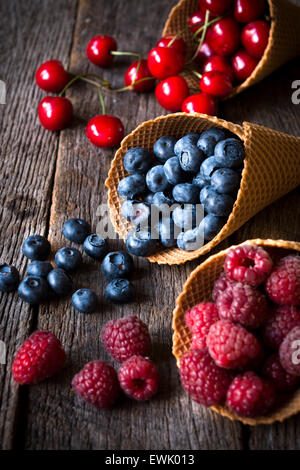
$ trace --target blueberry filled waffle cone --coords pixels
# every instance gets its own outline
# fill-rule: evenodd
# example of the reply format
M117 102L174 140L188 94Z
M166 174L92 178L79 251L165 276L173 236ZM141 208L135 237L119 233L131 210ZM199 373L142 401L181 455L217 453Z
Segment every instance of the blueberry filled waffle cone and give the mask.
M117 192L119 181L127 175L123 165L124 156L127 150L134 147L142 147L152 152L155 141L163 135L170 135L179 138L189 132L201 133L205 130L216 126L223 127L235 134L243 141L245 150L244 168L239 191L231 213L222 229L211 241L194 251L184 251L178 248L163 249L148 257L148 261L163 264L181 264L207 253L215 246L231 234L258 212L271 203L296 187L300 184L300 138L293 137L255 124L245 123L241 126L213 117L201 114L190 114L177 113L147 121L143 123L124 139L112 162L106 183L108 190L108 201L111 221L117 233L124 239L133 226L125 220L121 213L122 200Z

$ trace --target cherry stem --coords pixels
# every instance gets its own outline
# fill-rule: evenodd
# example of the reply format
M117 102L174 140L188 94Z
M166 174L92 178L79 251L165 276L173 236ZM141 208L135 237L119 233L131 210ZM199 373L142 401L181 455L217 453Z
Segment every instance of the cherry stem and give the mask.
M212 20L207 23L206 28L214 24L221 19L223 18L220 16ZM193 38L194 40L205 27L205 24L201 25L201 27L193 34Z
M178 32L172 39L169 43L167 47L171 47L176 40L183 35L185 31L186 32L189 28L189 26L186 27Z
M77 75L72 78L63 89L59 94L59 96L62 96L67 90L69 88L73 85L72 84L79 80L92 84L99 87L105 86L106 87L111 88L111 83L103 79L99 76L95 74L87 74L85 75ZM89 79L88 77L91 77L96 78L101 81L101 85L98 83Z
M208 26L209 21L209 17L210 13L208 9L205 14L205 21L203 27L202 34L199 43L195 52L190 61L191 62L196 58L203 44L206 34Z
M202 74L201 74L198 72L194 70L190 69L186 70L190 73L191 73L196 76L196 77L200 79L202 78Z
M141 58L140 54L138 53L129 52L117 51L113 51L109 52L113 55L118 56L135 56L139 58Z
M98 88L98 95L100 100L102 111L103 116L105 114L106 114L105 104L104 101L102 92L102 88L100 85Z
M117 92L115 93L122 92L129 90L133 90L135 85L136 85L145 81L149 80L153 80L153 77L145 77L143 78L132 82L131 85L117 89L104 89L107 91L111 93Z

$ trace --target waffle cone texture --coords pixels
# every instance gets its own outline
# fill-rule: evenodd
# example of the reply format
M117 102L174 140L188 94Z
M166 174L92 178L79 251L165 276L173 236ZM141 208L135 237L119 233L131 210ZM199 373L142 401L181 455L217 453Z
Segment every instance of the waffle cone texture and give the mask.
M288 0L268 0L271 20L271 27L268 45L258 65L249 78L240 85L234 88L230 97L259 82L282 65L300 54L300 8L288 2ZM189 16L199 9L199 4L198 0L181 0L171 11L164 28L162 35L176 34L186 27ZM190 73L183 73L191 91L195 93L199 90L199 80ZM187 58L191 57L195 48L195 43L192 39L192 32L186 31L182 36L188 46Z
M133 227L121 214L121 208L123 200L119 197L117 190L120 180L127 175L123 165L124 156L127 150L134 147L142 147L152 152L155 141L163 135L171 135L179 138L190 132L201 132L215 126L225 127L244 141L245 155L244 167L239 191L232 211L226 223L215 238L196 251L184 251L178 248L162 249L147 259L151 262L172 265L181 264L205 254L240 227L255 214L271 203L296 187L300 184L300 138L293 137L264 127L246 122L241 126L213 117L201 114L192 114L178 113L160 117L143 123L124 139L112 162L106 183L108 190L108 201L111 222L121 238L126 239L127 234Z
M190 349L191 341L191 333L185 322L184 317L186 310L201 302L211 301L211 295L214 283L220 275L223 270L224 262L227 253L233 246L210 257L196 268L190 275L185 284L182 292L178 297L176 301L176 307L173 313L173 322L172 326L174 331L173 338L173 354L176 358L178 367L179 367L180 358ZM265 416L254 418L243 418L238 416L225 406L213 406L211 409L228 418L236 422L236 420L248 425L271 424L277 421L281 422L300 411L300 388L279 408ZM294 250L300 253L300 243L296 242L281 240L269 240L256 239L247 241L242 244L253 244L273 248L279 248L285 250Z

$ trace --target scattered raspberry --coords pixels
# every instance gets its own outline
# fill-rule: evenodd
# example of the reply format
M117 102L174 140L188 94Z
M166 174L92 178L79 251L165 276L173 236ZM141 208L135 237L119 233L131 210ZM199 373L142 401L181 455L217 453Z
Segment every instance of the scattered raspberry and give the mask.
M290 255L281 259L277 264L267 280L266 285L266 291L270 299L277 304L283 304L300 305L300 256L294 255Z
M262 335L264 343L269 347L273 349L278 349L285 336L296 326L300 326L300 314L299 309L293 306L287 305L283 305L281 306L277 306L273 308L272 316L268 319L262 331Z
M249 332L243 327L228 320L220 320L211 326L207 338L207 346L211 356L219 367L232 368L240 368L244 366L259 355L261 350L259 343L255 336Z
M139 356L132 356L124 362L120 368L118 376L122 390L130 397L138 401L143 401L151 399L153 395L157 392L158 387L159 375L156 367L150 359Z
M275 392L272 384L256 375L255 373L250 371L245 373L246 374L236 376L232 382L227 392L226 405L239 416L248 417L254 417L266 414L275 403Z
M65 352L59 340L53 333L45 331L36 331L28 338L18 350L14 359L12 366L12 373L14 380L20 384L30 384L39 382L57 373L64 365L66 358Z
M229 279L228 280L224 271L217 280L214 285L214 287L212 293L212 299L215 303L217 300L218 296L228 288L232 283Z
M275 389L282 392L294 390L297 385L300 379L294 375L289 374L282 366L280 362L279 355L275 353L269 357L264 364L262 369L264 377L270 381L274 385Z
M146 356L149 352L150 346L150 338L147 326L137 316L127 316L127 317L107 322L102 331L102 341L106 349L117 362L122 362L134 355Z
M110 364L97 360L96 361L90 362L85 365L82 370L75 375L72 381L72 385L77 394L85 401L100 409L110 407L116 400L120 392L120 388L116 371Z
M242 282L255 286L262 284L266 279L272 268L273 263L269 255L262 247L254 245L241 245L228 251L224 265L226 276L231 280Z
M209 331L210 326L214 323L219 320L218 310L217 309L216 304L207 302L205 304L204 302L199 304L188 310L185 314L185 319L186 323L193 333L192 340L191 349L199 349L206 348L206 338Z
M279 353L280 361L284 369L289 373L293 375L300 376L300 327L297 326L291 330L286 336L282 342L280 346Z
M181 358L180 365L180 373L182 385L184 389L191 397L196 402L206 406L211 406L219 404L223 400L232 379L232 375L230 371L218 367L211 358L207 350L201 349L203 350L192 350L188 352Z
M265 322L269 312L266 297L261 292L255 289L251 285L240 283L234 283L230 286L222 293L219 294L217 301L217 306L220 318L230 320L234 322L237 322L250 329L254 329L260 327Z

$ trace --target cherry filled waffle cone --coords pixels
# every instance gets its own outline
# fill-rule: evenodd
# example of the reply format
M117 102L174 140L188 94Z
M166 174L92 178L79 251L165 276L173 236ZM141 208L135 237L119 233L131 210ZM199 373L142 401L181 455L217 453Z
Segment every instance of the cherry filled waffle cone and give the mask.
M173 338L173 355L176 357L178 368L181 357L190 349L191 341L191 333L185 322L184 317L186 310L201 302L210 301L213 287L215 282L223 270L225 258L228 251L235 247L231 247L210 257L196 268L190 275L183 287L183 290L176 300L176 307L173 313L173 321L172 326L174 331ZM225 406L213 406L211 409L232 420L237 420L249 425L271 424L277 421L281 422L300 411L300 388L296 392L289 394L287 400L279 407L265 416L254 418L243 418L238 416ZM260 245L270 249L273 254L279 249L282 256L288 255L292 249L300 253L300 243L291 241L279 240L269 240L256 239L243 242L243 244L249 244Z
M236 95L250 86L256 84L282 65L300 54L300 8L286 0L268 0L271 22L271 27L268 45L258 65L249 78L239 85L235 87L229 97ZM186 27L189 16L199 9L199 0L181 0L171 11L164 28L162 35L175 35ZM199 79L194 76L190 73L183 73L191 92L195 93L199 92ZM195 47L195 43L192 39L192 32L186 31L182 36L188 46L187 59L192 57Z
M195 251L184 251L178 248L162 249L153 255L148 257L149 261L167 265L181 264L207 253L215 246L231 234L258 212L271 203L296 187L300 184L300 138L293 137L258 125L245 122L241 126L213 117L201 114L192 114L178 113L159 117L153 120L146 121L139 126L121 142L121 146L113 159L106 183L108 190L108 201L111 221L117 233L125 240L129 230L134 227L121 215L122 200L118 194L117 188L119 183L127 174L123 166L124 155L128 149L135 147L143 147L152 152L155 141L163 135L171 135L179 138L190 132L201 132L215 126L223 127L235 134L244 142L245 152L244 168L239 191L232 211L226 223L216 237Z

